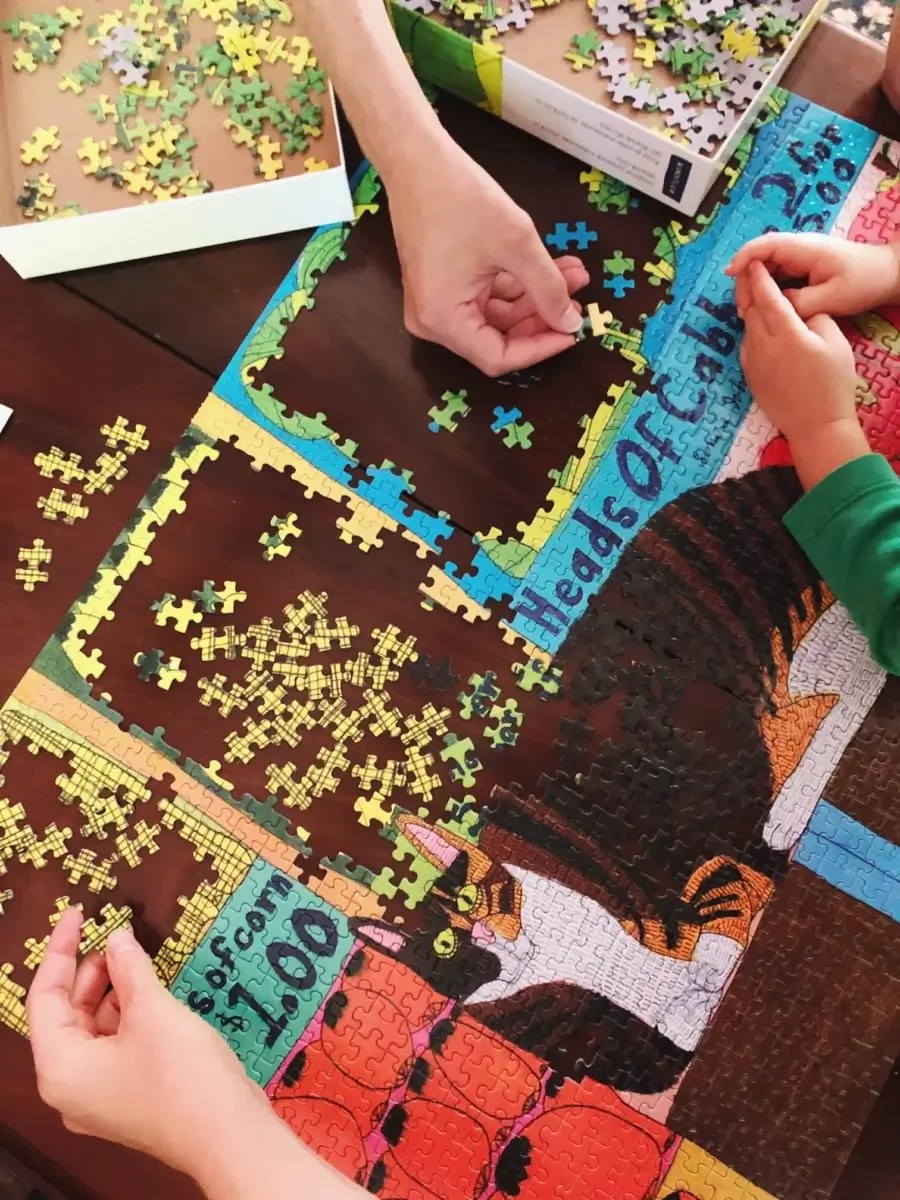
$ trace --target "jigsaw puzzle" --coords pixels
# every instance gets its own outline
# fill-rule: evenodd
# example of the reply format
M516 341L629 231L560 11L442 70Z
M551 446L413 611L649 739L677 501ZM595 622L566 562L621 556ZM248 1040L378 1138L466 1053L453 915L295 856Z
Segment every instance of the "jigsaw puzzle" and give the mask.
M326 78L304 36L297 30L289 4L262 0L135 0L121 11L93 1L82 8L59 7L26 15L15 11L10 3L0 4L0 58L6 75L4 110L21 165L15 173L20 218L37 221L205 193L215 187L232 187L337 165L339 154ZM27 114L52 110L54 124L34 127Z
M343 378L353 332L326 314L347 256L375 264L386 312L401 312L399 276L386 278L392 235L375 173L363 167L354 185L362 220L315 233L77 601L0 711L0 1021L26 1034L24 998L53 920L70 900L90 914L85 946L131 918L171 990L220 1031L296 1133L374 1195L408 1200L585 1197L603 1200L797 1200L826 1197L899 1045L898 812L890 784L900 724L897 697L846 615L780 522L800 491L784 445L750 403L738 365L739 322L724 267L740 242L768 228L819 229L870 242L900 235L900 153L894 144L804 102L777 92L695 221L676 220L655 202L594 204L608 181L543 147L496 132L498 180L528 207L537 165L554 183L530 204L543 232L593 227L585 338L562 358L494 382L454 359L436 347L412 347L400 321L379 331L385 361L411 364L391 377L394 419L363 423L368 401ZM899 311L884 311L847 324L860 363L862 415L872 443L900 467L896 421ZM56 482L81 488L82 463L55 446L36 465ZM328 414L309 401L307 363L328 362ZM450 132L468 146L478 115L465 109ZM603 278L631 280L620 296Z
M546 55L536 49L524 54L524 43L536 47L539 37L544 45L564 28L569 41L560 44L560 57L578 77L577 91L624 113L661 114L647 123L668 138L704 153L714 153L736 126L816 4L816 0L680 0L578 0L578 18L568 0L567 22L545 20L561 0L393 0L399 7L435 19L492 51L523 53L522 64L543 73L547 70ZM582 84L593 77L595 88Z

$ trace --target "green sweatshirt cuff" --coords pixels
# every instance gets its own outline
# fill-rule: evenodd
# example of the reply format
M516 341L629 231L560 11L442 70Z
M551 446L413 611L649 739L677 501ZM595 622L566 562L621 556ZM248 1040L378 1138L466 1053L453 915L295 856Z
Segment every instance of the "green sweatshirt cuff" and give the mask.
M900 483L890 463L882 455L870 453L849 462L829 474L794 505L785 516L784 522L838 600L842 602L868 641L874 657L888 671L900 674Z
M826 526L850 506L856 506L867 491L896 486L897 479L891 466L882 454L870 453L854 459L831 472L797 502L784 517L784 523L796 540L809 552L809 545L818 539Z

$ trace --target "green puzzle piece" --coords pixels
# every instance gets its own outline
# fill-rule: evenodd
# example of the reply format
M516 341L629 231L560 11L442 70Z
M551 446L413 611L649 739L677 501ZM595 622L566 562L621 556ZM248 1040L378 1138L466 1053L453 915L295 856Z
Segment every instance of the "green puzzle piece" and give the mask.
M463 389L458 392L446 391L440 396L444 407L434 406L428 410L428 415L432 418L428 428L435 433L442 429L452 433L458 426L457 418L462 419L470 412L470 406L466 403L467 391Z
M633 271L635 263L633 259L624 257L621 251L617 249L611 258L604 260L603 266L605 271L610 274L616 276L621 276Z

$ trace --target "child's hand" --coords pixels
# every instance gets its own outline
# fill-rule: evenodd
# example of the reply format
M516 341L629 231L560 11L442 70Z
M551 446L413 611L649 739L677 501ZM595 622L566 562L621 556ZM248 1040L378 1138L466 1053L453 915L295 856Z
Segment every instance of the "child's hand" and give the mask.
M857 418L855 402L856 373L852 350L832 318L820 313L803 322L761 262L752 261L736 281L736 302L745 322L745 335L741 350L741 361L747 383L756 401L789 441L800 480L807 489L844 462L868 452L868 445Z
M808 279L808 285L783 292L803 320L822 313L837 316L851 315L888 304L900 302L900 247L893 245L866 245L820 234L771 233L750 241L738 251L725 273L738 278L752 262L762 263L774 276L789 280Z
M269 1111L263 1092L250 1081L225 1041L162 986L148 957L128 930L111 934L106 955L92 954L76 965L81 923L79 910L69 910L56 925L28 997L27 1009L39 1090L43 1100L60 1111L67 1129L115 1141L144 1151L187 1173L200 1174L207 1159L219 1157L222 1142L236 1122L243 1123L261 1107Z

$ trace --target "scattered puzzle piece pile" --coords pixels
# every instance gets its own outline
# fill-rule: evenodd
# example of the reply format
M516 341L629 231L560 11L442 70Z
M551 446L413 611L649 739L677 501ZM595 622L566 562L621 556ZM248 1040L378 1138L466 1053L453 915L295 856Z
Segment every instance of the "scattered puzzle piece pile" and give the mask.
M104 424L100 430L106 446L115 453L100 452L93 466L86 469L81 466L81 455L73 453L64 454L57 445L36 455L34 461L42 477L50 479L57 478L65 487L54 487L48 496L39 498L37 505L46 520L56 521L61 517L66 525L88 516L89 508L83 502L81 491L90 496L98 492L110 494L116 482L123 480L127 474L127 459L135 453L149 448L145 425L138 424L133 427L120 415L113 426ZM82 490L67 494L64 488L71 489L75 484Z
M709 152L730 133L761 88L812 5L806 0L775 0L763 3L735 3L722 0L672 0L649 6L642 0L592 0L589 6L603 40L589 49L604 87L616 103L665 114L667 135L701 152ZM645 71L666 67L672 83L659 87ZM626 49L633 45L630 61Z
M127 476L127 460L137 452L149 449L145 426L141 424L130 425L124 417L118 416L113 425L103 424L99 430L106 449L100 452L92 466L83 467L81 455L74 452L65 452L56 445L35 455L34 462L41 477L59 482L48 493L37 500L36 505L45 520L71 525L88 517L91 508L84 502L84 495L110 494L116 484ZM16 570L15 577L30 592L37 583L47 582L49 576L45 568L52 559L52 550L38 538L31 550L24 548L19 552L19 559L27 565ZM39 551L42 557L33 558Z
M297 35L290 5L259 0L135 0L124 10L108 10L87 23L83 11L62 6L51 12L27 17L13 16L0 25L0 33L15 43L12 70L30 75L52 70L67 38L73 43L77 65L55 76L58 89L84 98L84 106L102 129L99 137L85 136L78 145L62 145L59 126L38 127L19 147L23 166L48 163L52 155L75 155L84 174L147 202L203 194L215 185L194 156L198 144L191 132L191 112L211 106L221 110L223 124L236 148L253 156L255 173L268 182L285 172L285 158L301 156L306 171L328 168L328 162L311 154L312 145L324 132L327 82L306 38ZM50 172L25 178L17 202L23 217L39 221L83 212L78 203L54 204L56 185Z
M645 0L585 0L597 29L575 33L567 46L561 47L562 56L575 73L596 72L599 86L618 104L640 111L664 113L665 136L708 153L727 137L754 98L812 7L812 0L665 0L652 4ZM428 16L438 15L453 29L502 52L504 35L527 29L539 10L554 6L559 0L396 0L404 7ZM659 85L660 68L668 71L669 82Z

